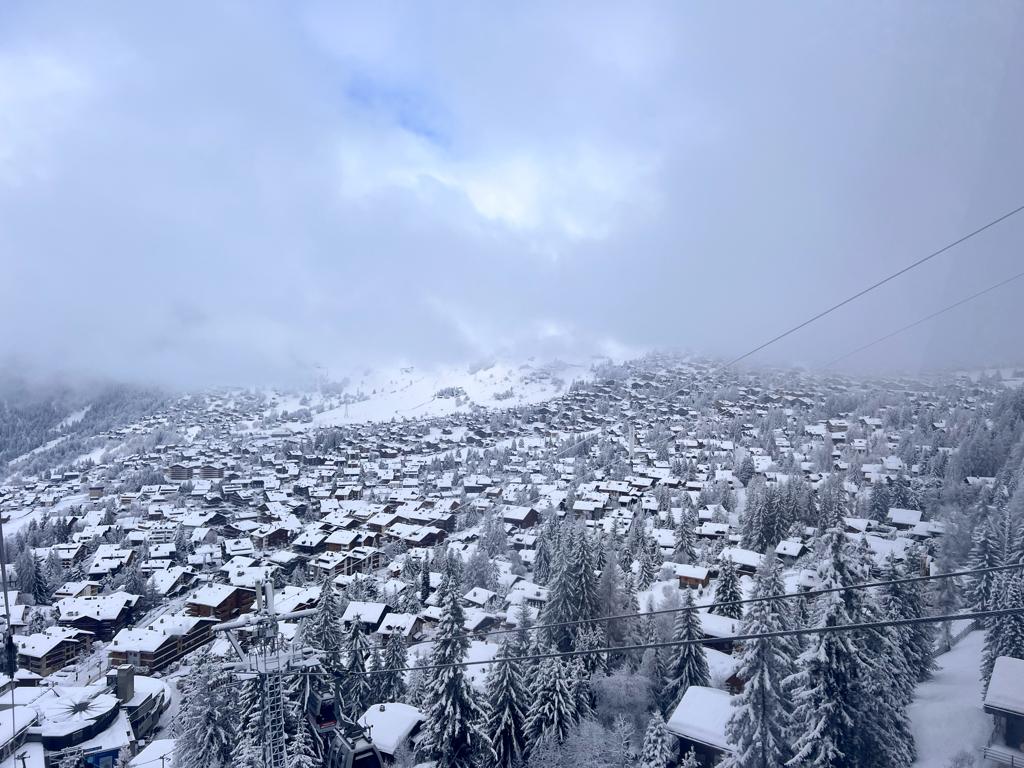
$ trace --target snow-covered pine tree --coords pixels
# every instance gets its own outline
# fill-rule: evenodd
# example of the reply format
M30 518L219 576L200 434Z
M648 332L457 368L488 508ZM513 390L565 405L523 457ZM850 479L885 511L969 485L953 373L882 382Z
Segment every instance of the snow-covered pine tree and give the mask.
M579 719L572 670L568 660L555 657L542 660L531 691L532 697L526 721L527 744L529 749L547 739L562 742Z
M640 569L639 578L639 586L643 589L647 589L656 579L663 563L664 559L656 539L651 535L645 533L641 540L639 556Z
M894 653L889 661L892 684L904 705L909 704L913 697L918 678L910 660L910 652L907 647L908 626L894 626L878 630L887 636L900 652ZM881 589L878 596L877 619L901 620L907 616L901 585L890 585ZM899 571L888 560L882 578L889 579L892 573Z
M748 485L755 474L756 468L751 455L747 453L739 465L735 472L735 476L744 486Z
M525 726L528 689L523 676L522 663L514 657L518 656L515 642L506 639L502 644L497 657L498 663L492 667L487 677L487 713L484 731L494 752L496 768L512 768L519 761L525 750Z
M638 614L640 609L632 572L627 571L623 575L621 596L622 600L622 615ZM622 663L628 664L631 669L637 669L642 658L642 653L634 650L615 654L610 661L610 665L614 667ZM626 619L621 621L624 629L624 646L637 646L641 641L638 622Z
M379 702L371 702L372 689L370 678L366 674L369 645L363 625L358 617L354 617L350 624L345 640L344 652L346 663L341 688L345 711L350 719L356 720L363 715L371 704Z
M650 682L651 692L654 705L657 711L662 712L667 711L671 703L666 698L667 689L664 684L667 673L667 665L666 660L669 652L668 648L647 648L643 653L639 673L647 677Z
M552 566L552 558L551 545L548 534L547 526L543 526L539 529L536 541L535 556L533 566L533 579L537 584L546 585L551 578Z
M591 676L586 667L583 658L576 657L568 659L569 672L573 682L572 684L577 716L577 721L594 718L594 699L591 684Z
M734 709L726 727L726 734L736 751L725 759L722 768L771 768L785 764L791 757L791 708L789 692L784 683L794 672L795 645L786 638L772 637L743 642L737 673L745 682L743 691L732 699ZM783 631L790 628L784 600L754 602L741 625L741 634L757 634ZM767 597L784 594L780 565L774 555L766 556L756 576L754 597Z
M865 768L902 768L916 760L916 752L905 708L912 698L916 675L907 646L909 635L908 628L891 626L853 632L853 639L858 647L863 670L856 681L860 692L856 699L860 706L858 755ZM906 604L885 594L862 593L853 608L858 621L876 623L908 609ZM860 581L867 580L874 559L866 540L862 539L854 549Z
M987 688L996 658L1003 656L1024 659L1024 614L1007 614L990 618L986 635L982 663L982 678ZM995 586L992 609L1019 608L1024 604L1024 577L1017 575L1010 576L1003 573Z
M774 548L785 534L787 523L784 518L780 492L775 486L764 486L753 497L744 517L743 536L744 546L759 552L767 552Z
M674 530L674 541L673 558L677 563L686 564L691 564L695 562L697 557L694 542L696 534L696 526L693 512L684 507L680 512L680 519Z
M954 615L961 606L961 595L960 584L957 578L946 577L936 580L932 589L934 609L938 615ZM940 628L940 644L944 652L951 650L953 642L952 637L952 621L944 621Z
M675 709L685 692L691 685L706 686L710 685L710 674L705 651L701 642L703 635L699 617L696 610L691 589L686 591L683 608L675 615L672 640L681 644L672 646L672 654L667 667L665 683L664 699L668 704L666 715Z
M605 635L597 626L591 626L578 632L575 648L579 651L592 651L605 647ZM597 653L593 652L578 657L584 668L588 677L596 673L607 673L608 669L607 653Z
M972 537L972 545L968 562L968 570L983 570L997 567L1003 564L993 527L989 522L977 525ZM968 581L967 592L971 607L978 611L990 610L995 596L995 590L999 571L988 571L970 576ZM981 619L980 623L984 626L988 624L989 619Z
M640 768L667 768L674 756L673 739L667 730L666 725L661 713L655 712L651 718L645 733L642 751L640 757Z
M402 702L422 710L425 708L428 699L430 679L421 667L428 663L427 656L417 651L413 656L410 666L411 670L406 681L406 690Z
M203 650L196 658L184 683L179 713L175 725L176 740L174 758L176 764L193 768L219 768L230 763L234 734L231 721L232 711L220 685L219 676L212 662L208 651Z
M718 578L715 587L715 603L734 603L730 605L715 605L709 612L735 619L742 619L743 611L742 605L735 603L743 598L739 581L739 576L734 563L731 557L724 557L721 561Z
M310 730L309 724L304 718L300 723L294 740L288 752L288 768L318 768L321 764L315 739Z
M884 524L888 523L888 513L890 506L890 500L888 490L884 483L874 484L871 490L869 498L869 517L876 522Z
M568 541L569 559L570 592L575 596L574 609L571 614L574 620L589 620L599 615L598 591L598 579L594 566L590 542L583 526L578 526Z
M388 637L382 662L382 668L386 670L377 675L377 688L381 703L401 702L406 692L406 686L403 672L399 671L407 666L407 652L405 640L401 632L394 632Z
M916 683L929 679L935 667L934 652L937 634L936 624L929 623L904 626L902 631L901 646ZM914 619L924 616L926 599L922 581L888 586L885 589L898 607L899 618ZM917 574L913 569L913 564L919 561L915 551L908 552L908 566L900 567L893 557L891 564L887 562L883 580L903 579Z
M787 762L788 766L823 768L845 768L854 765L861 741L859 718L864 712L862 677L870 671L861 649L850 632L826 632L813 635L797 662L798 672L785 683L794 690L793 735L794 756ZM837 526L827 530L818 542L819 563L817 573L820 589L830 589L855 583L857 570L850 560L843 529ZM855 623L860 617L860 597L848 591L829 593L818 598L816 627L825 627Z
M574 620L578 614L578 595L573 593L575 579L571 571L573 564L563 557L553 564L549 588L549 595L540 615L540 623L556 625ZM572 649L575 633L572 626L549 626L542 630L546 642L560 651L567 651Z
M421 561L419 585L419 595L421 603L426 603L430 595L430 571L428 558L424 555Z
M679 763L678 768L701 768L701 764L693 748L691 748L682 758L681 762Z
M369 689L367 700L373 704L386 702L382 686L385 674L382 671L386 668L384 662L383 654L381 650L382 646L378 644L371 644L367 665L368 670L374 673L366 676Z
M436 761L437 768L472 768L479 755L490 753L490 748L480 726L483 714L461 664L469 647L469 641L464 634L465 615L461 603L460 570L454 560L446 564L441 586L441 616L430 664L439 666L427 672L426 693L423 706L425 715L421 748L427 757Z
M305 619L303 626L303 640L319 652L324 670L335 677L344 671L343 657L345 641L341 620L342 615L341 600L334 590L329 578L324 578L315 613ZM333 682L327 681L328 687L333 686Z
M25 546L16 558L15 567L18 578L19 591L27 595L31 595L35 605L43 605L49 602L51 592L40 564L31 547Z
M260 682L258 678L244 681L238 693L237 717L234 732L234 742L231 752L231 768L262 768L263 762L262 746L264 739L261 706L261 697Z
M884 627L867 631L856 640L862 645L866 671L859 679L860 695L860 747L858 753L865 768L904 768L916 760L916 750L905 708L914 694L900 688L912 674L900 644L902 637L895 627ZM885 617L872 607L865 613L864 618L869 621L880 621Z

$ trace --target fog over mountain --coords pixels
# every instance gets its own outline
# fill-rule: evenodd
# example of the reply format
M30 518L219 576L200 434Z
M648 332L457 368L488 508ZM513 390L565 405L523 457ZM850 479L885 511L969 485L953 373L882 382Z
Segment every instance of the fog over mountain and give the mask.
M380 4L203 2L106 6L10 1L0 8L0 362L10 372L89 375L181 386L291 381L323 366L463 364L489 356L575 358L667 348L733 356L1024 202L1024 6L1018 3L722 4ZM1019 271L1024 235L1022 213L753 358L755 362L819 364ZM906 369L1021 362L1022 280L843 363L853 369Z

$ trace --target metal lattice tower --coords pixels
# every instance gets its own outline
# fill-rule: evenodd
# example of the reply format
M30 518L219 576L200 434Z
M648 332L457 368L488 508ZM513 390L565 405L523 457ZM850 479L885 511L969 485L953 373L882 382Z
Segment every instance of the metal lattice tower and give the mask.
M273 585L268 580L257 594L257 609L255 614L218 625L214 629L225 633L241 661L224 665L246 678L259 680L260 702L260 719L264 736L262 754L263 768L287 768L285 721L285 696L284 675L295 673L304 656L302 652L286 646L278 631L278 622L283 619L299 618L312 614L313 610L278 613L274 606ZM251 628L255 630L249 652L244 652L233 630Z
M263 644L257 664L260 673L263 732L267 735L263 745L263 759L265 768L286 768L287 758L285 749L284 696L284 687L282 677L288 666L288 655L282 655L279 642L275 640L273 649L269 649L267 644Z

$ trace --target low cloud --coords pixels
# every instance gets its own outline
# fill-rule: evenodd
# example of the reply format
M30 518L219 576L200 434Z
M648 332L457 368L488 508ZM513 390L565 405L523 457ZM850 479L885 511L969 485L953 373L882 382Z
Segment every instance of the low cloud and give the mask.
M575 355L662 347L734 355L1022 202L1024 89L1024 10L1012 3L973 8L795 6L734 13L672 4L587 9L543 4L481 10L461 4L374 7L313 3L260 6L228 2L125 9L111 15L45 3L13 3L0 10L0 305L0 358L8 368L111 376L184 385L306 380L317 367L463 362L489 355ZM1024 241L1024 221L1011 220L756 357L755 361L821 363L1012 273ZM1021 287L1012 286L846 362L850 367L907 369L1020 360Z

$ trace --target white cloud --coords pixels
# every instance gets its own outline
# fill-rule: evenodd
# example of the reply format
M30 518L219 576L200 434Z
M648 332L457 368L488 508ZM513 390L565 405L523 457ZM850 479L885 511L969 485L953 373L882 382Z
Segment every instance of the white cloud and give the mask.
M349 197L367 197L386 193L393 188L413 191L426 203L444 210L453 195L465 201L478 218L526 235L555 240L548 244L555 248L560 240L595 240L610 235L623 210L632 205L650 204L653 193L649 184L654 169L652 160L611 148L577 145L564 149L547 147L478 157L456 158L427 139L397 128L381 133L354 136L348 133L339 140L338 157L341 193Z
M70 131L77 110L89 96L92 84L80 67L51 52L41 51L0 51L0 181L13 185L20 185L43 180L50 175L53 156L53 144Z

